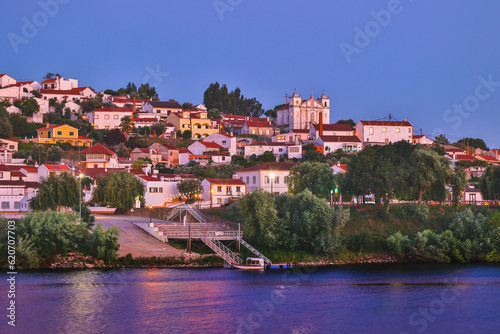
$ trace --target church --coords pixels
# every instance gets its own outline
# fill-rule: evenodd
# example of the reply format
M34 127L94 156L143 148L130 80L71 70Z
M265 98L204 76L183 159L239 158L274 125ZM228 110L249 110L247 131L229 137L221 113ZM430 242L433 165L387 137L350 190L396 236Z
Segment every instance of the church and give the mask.
M277 126L284 126L286 130L299 129L310 129L312 123L319 124L320 115L323 119L323 124L330 124L330 99L323 93L319 98L315 99L312 93L310 99L304 100L295 91L293 95L287 98L287 104L278 110L276 122Z

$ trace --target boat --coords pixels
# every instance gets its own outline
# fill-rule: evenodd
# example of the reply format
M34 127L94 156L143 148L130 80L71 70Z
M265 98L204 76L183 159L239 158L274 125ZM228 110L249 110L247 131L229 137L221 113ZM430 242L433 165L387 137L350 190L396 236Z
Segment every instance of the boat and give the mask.
M245 264L243 265L237 264L233 264L232 267L236 269L251 270L262 270L266 267L265 266L264 260L260 258L256 258L248 257Z

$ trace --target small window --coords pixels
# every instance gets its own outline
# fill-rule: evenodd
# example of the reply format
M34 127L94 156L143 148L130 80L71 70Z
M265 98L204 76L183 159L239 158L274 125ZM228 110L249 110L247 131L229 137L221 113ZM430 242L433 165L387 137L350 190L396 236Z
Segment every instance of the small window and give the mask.
M261 147L260 146L258 151L261 152L263 151L263 148Z
M400 128L396 128L395 131L396 133L400 133Z
M62 136L62 131L57 131L57 135L60 136Z
M20 209L21 207L20 202L14 202L14 209Z
M156 187L150 187L149 190L150 193L157 193L158 192L158 188Z
M383 133L386 133L387 132L387 128L385 127L383 127L382 130Z
M252 147L250 148L251 152L255 152L255 147Z
M284 178L284 182L287 183L288 182L288 178L290 177L286 176Z
M113 119L118 120L119 118L119 116L118 115L114 115L113 118Z
M372 135L374 134L374 129L375 128L371 127L369 129L369 134Z
M264 178L264 182L265 184L269 184L270 182L269 176L265 176Z
M8 202L2 202L1 204L1 208L4 209L9 209L10 207L10 203Z
M249 178L247 175L246 180L246 184L249 184Z
M226 141L222 141L222 145L226 145Z
M277 184L279 184L279 176L276 176L275 179L274 183L275 182Z
M217 192L222 192L222 186L217 186Z
M99 115L95 115L95 119L99 119Z
M409 127L408 132L411 133L412 131L411 127L410 129Z
M13 145L9 145L9 149L15 149L15 146Z
M241 192L241 187L239 186L236 187L236 192L239 192L237 193Z
M159 187L159 193L163 193L163 188L161 187Z
M110 119L110 115L106 115L105 114L104 119Z
M0 172L0 178L3 178L3 172Z
M253 176L253 184L256 184L256 176Z
M74 136L75 135L74 131L70 131L69 134L70 136Z

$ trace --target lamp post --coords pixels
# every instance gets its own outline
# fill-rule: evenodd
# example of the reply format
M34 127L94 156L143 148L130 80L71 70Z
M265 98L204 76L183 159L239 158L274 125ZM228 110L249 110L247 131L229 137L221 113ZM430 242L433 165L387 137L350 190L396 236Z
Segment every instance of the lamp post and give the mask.
M150 224L152 224L152 205L149 205L150 211Z
M275 175L276 174L272 173L270 174L271 182L271 194L273 194L273 183Z

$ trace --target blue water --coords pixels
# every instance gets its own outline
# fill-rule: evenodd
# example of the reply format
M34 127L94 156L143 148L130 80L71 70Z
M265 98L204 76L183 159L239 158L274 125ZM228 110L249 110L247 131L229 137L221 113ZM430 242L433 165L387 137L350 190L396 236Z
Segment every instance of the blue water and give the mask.
M15 329L7 326L5 315L0 325L0 333L254 333L500 333L500 265L371 265L367 266L342 266L330 268L313 268L309 270L253 272L223 269L128 269L101 271L95 270L63 272L43 271L18 273L16 294L17 316ZM3 279L0 286L1 309L5 310L7 285Z

